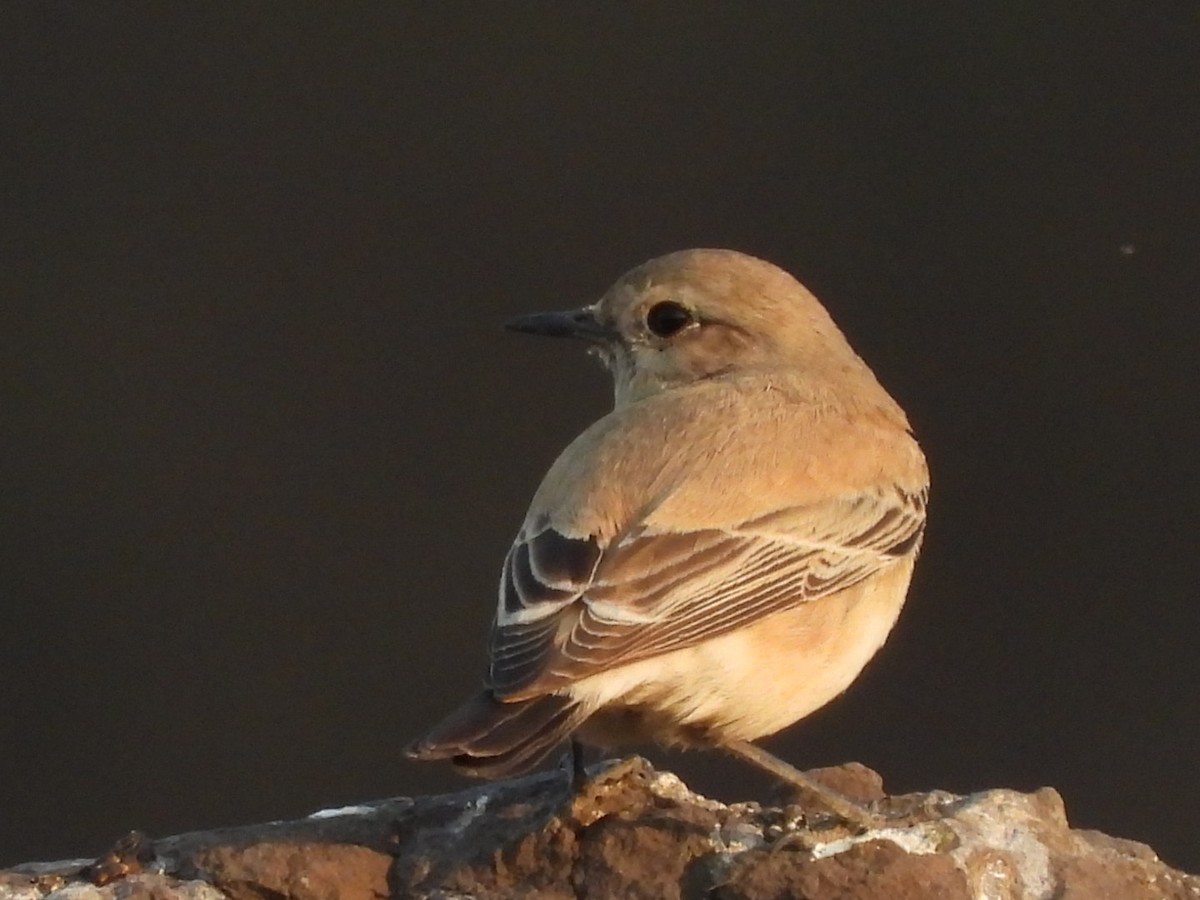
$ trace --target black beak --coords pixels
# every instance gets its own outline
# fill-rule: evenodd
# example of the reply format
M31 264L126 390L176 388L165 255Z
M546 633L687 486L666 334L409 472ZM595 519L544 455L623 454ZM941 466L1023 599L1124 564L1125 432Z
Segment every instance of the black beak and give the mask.
M590 308L585 307L577 310L537 313L519 316L506 323L505 327L512 331L555 337L573 337L599 343L607 342L616 338L617 333L614 329L599 322Z

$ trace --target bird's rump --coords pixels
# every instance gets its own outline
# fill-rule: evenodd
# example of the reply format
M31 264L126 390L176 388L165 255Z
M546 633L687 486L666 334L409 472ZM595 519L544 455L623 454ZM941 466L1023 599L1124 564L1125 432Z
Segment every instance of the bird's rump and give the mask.
M576 681L622 665L695 645L799 604L817 600L858 583L916 550L925 523L925 493L891 487L848 494L817 504L779 509L729 527L673 532L634 528L603 546L600 541L567 538L550 528L516 543L505 563L498 613L492 629L489 686L500 698L516 700L556 691ZM572 561L555 561L558 553L569 554ZM547 572L558 572L560 577L543 581Z

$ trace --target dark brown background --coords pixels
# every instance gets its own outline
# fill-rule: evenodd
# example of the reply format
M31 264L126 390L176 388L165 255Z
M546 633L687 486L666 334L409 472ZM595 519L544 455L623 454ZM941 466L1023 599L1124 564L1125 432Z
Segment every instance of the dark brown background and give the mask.
M859 759L883 771L892 789L1059 786L1075 822L1150 841L1169 861L1200 870L1197 547L1200 230L1200 12L1194 2L997 3L595 5L4 3L0 8L2 430L0 461L0 861L96 853L131 826L157 833L299 815L323 806L458 785L446 770L404 762L398 748L477 684L499 562L540 474L562 446L609 403L605 377L571 348L501 332L511 313L589 301L624 269L660 252L696 245L733 246L779 262L811 285L912 416L935 473L931 529L908 609L888 647L846 697L769 744L803 766ZM667 757L700 787L726 797L762 795L767 786L720 756Z

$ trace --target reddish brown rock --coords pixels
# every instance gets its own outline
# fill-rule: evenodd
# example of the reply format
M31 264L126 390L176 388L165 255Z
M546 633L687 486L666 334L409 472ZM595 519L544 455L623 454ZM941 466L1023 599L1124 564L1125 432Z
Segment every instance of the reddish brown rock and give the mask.
M764 898L804 898L808 900L838 900L842 898L868 898L877 900L972 900L975 896L965 875L948 856L910 854L891 842L883 840L857 844L841 854L815 861L792 854L761 851L746 855L728 881L712 893L713 900L760 900Z
M283 897L299 900L369 900L389 896L387 877L392 861L392 856L363 846L338 843L272 842L266 841L248 846L218 846L199 851L188 861L196 873L234 900L272 900Z
M824 900L832 898L1039 900L1198 900L1200 879L1166 867L1145 845L1069 828L1060 796L1048 788L1028 794L997 789L961 797L939 792L885 798L878 775L856 764L809 774L861 802L876 801L882 825L865 834L855 834L815 809L719 803L692 793L673 774L655 772L644 760L632 759L603 768L578 791L569 793L562 774L552 773L482 786L460 794L385 801L288 822L191 834L142 843L125 840L96 862L29 864L0 874L0 900L302 900L392 898L586 900L639 897L672 900Z

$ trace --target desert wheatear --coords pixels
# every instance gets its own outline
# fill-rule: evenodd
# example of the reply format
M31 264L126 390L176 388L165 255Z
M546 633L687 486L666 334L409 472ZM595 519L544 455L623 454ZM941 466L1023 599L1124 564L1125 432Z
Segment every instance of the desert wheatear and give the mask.
M568 445L546 474L504 563L484 690L408 749L417 759L449 759L464 772L491 777L527 771L569 737L604 747L647 741L671 746L724 748L820 795L837 813L854 820L856 808L814 785L798 771L749 743L803 718L845 690L883 643L902 607L923 533L928 485L927 467L904 413L850 346L819 301L790 275L765 261L728 250L682 251L652 260L624 275L596 304L578 310L528 315L509 324L516 331L581 338L611 370L615 387L615 407Z

